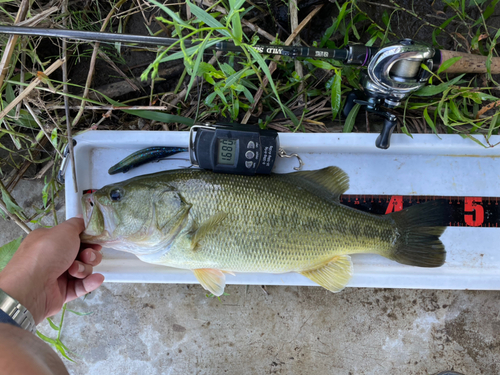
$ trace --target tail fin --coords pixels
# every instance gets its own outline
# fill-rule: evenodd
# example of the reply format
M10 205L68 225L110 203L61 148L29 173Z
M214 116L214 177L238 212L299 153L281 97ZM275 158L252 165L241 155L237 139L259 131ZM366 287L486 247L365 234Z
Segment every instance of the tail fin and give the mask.
M438 239L446 228L442 223L446 223L446 215L447 211L445 206L446 202L438 200L410 207L402 211L389 214L396 224L399 235L392 251L388 254L388 258L403 264L422 267L438 267L444 264L446 256L446 252L443 243Z

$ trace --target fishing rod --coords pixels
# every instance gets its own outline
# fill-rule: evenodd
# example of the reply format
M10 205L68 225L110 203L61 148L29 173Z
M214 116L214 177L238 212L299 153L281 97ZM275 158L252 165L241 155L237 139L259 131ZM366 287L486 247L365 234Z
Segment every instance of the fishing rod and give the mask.
M179 39L174 38L111 33L103 32L95 32L76 30L27 27L15 26L0 26L0 34L9 34L30 36L53 37L84 41L119 43L134 43L161 46L170 46L179 42ZM289 46L267 45L258 44L253 46L259 53L267 55L280 55L294 57L326 58L339 60L356 64L358 60L365 57L367 50L365 46L360 46L352 51L345 49L335 49L313 48L298 46ZM235 45L234 43L222 41L217 43L213 47L216 51L237 52L243 52L242 48ZM186 47L201 45L202 44L187 40L183 42ZM355 54L362 55L364 57L355 58ZM375 51L376 49L370 47L370 51Z
M0 26L0 34L65 38L74 40L116 43L134 43L161 46L169 46L179 42L179 39L174 38L102 32L98 32L64 29L11 26ZM299 46L289 46L257 44L253 46L256 51L265 55L279 55L293 57L305 57L324 59L333 59L341 61L346 64L366 66L379 49L362 45L350 45L342 49L315 48ZM433 71L437 71L443 62L454 57L461 57L460 62L447 69L447 73L487 73L486 56L474 55L452 51L432 49L434 62ZM217 51L243 52L242 48L230 42L223 41L217 43L213 48ZM490 67L490 73L495 74L500 74L500 58L493 58ZM202 44L186 40L183 44L188 47ZM417 47L422 43L413 43Z
M384 118L384 126L376 142L376 147L383 149L389 148L391 135L397 123L397 116L381 108L395 108L412 93L426 85L433 72L437 72L444 62L459 56L459 60L446 69L445 73L483 73L500 74L500 58L491 59L488 70L487 57L437 49L420 42L404 39L380 48L376 48L362 45L350 45L342 49L311 48L302 46L254 45L256 51L264 55L280 55L295 58L300 57L322 59L334 59L346 64L367 67L361 72L360 83L363 90L355 90L349 94L343 112L346 117L357 103L369 112ZM179 42L179 39L172 38L62 29L54 29L12 26L0 26L0 34L11 34L33 36L55 37L87 41L134 43L162 46L169 46ZM243 52L242 48L230 42L222 41L209 47L217 51ZM191 41L183 41L186 47L201 45Z

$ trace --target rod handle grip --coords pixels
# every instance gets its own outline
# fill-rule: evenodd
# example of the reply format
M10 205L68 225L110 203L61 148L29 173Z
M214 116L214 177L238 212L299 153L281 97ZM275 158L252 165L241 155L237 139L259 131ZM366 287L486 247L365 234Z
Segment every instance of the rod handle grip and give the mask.
M445 61L455 57L463 57L450 67L443 72L450 73L475 73L473 74L487 73L486 63L488 58L485 56L452 51L444 50L440 50L439 52L441 55L441 64ZM500 74L500 57L493 57L490 68L491 74Z

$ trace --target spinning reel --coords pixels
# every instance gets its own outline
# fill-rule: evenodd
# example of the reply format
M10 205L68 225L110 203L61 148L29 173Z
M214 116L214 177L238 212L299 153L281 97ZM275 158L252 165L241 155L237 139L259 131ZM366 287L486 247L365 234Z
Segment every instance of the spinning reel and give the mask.
M376 147L383 149L389 148L391 135L397 123L397 117L380 107L395 108L412 93L424 86L432 74L420 67L423 64L432 71L434 66L439 64L439 61L434 61L436 57L435 49L422 43L416 42L410 39L404 39L398 42L386 46L376 51L374 55L368 58L367 70L362 72L360 82L362 90L355 90L348 95L343 112L346 117L355 105L359 104L369 112L377 115L385 119L382 131L376 141Z

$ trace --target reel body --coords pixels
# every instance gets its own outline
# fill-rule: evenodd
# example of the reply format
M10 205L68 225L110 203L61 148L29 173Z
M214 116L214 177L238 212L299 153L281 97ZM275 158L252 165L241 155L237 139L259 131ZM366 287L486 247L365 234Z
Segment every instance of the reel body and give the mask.
M425 85L432 74L420 66L424 64L431 72L434 66L435 49L425 44L408 39L404 39L386 46L377 51L370 59L366 71L362 71L360 82L363 91L355 90L348 96L344 110L344 116L348 115L354 104L360 104L369 112L379 115L385 119L384 127L376 142L378 148L387 149L390 145L390 137L397 123L396 116L380 107L393 108L398 107L405 98Z

